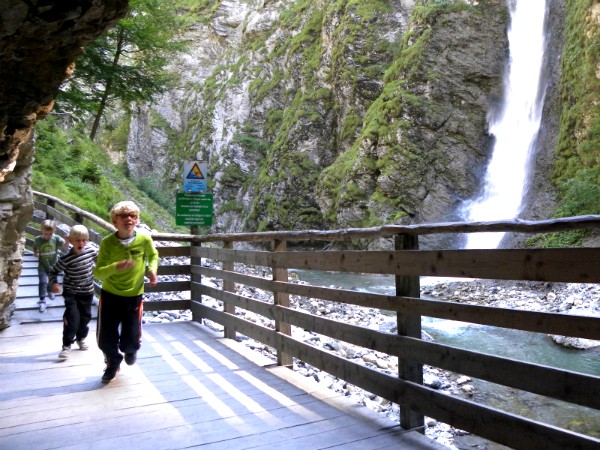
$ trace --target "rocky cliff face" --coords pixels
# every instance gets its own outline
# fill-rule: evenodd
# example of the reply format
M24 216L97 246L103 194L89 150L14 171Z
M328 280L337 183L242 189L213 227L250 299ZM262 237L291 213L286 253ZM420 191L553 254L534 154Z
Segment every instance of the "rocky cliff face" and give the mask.
M314 2L222 0L208 22L194 27L192 52L180 60L177 67L183 80L178 88L151 105L140 106L133 118L127 158L131 174L158 177L174 192L181 189L182 163L184 159L202 159L209 162L209 185L215 197L216 231L262 230L368 226L384 223L410 223L455 220L457 205L477 191L491 147L485 117L498 105L507 50L506 31L508 12L505 0L436 2L427 7L412 1Z
M30 166L33 158L32 133L34 125L52 109L58 88L69 72L74 59L82 50L82 46L96 37L125 13L128 0L79 1L33 2L17 0L3 1L0 11L0 82L0 330L9 326L18 277L20 273L24 246L24 231L32 211Z

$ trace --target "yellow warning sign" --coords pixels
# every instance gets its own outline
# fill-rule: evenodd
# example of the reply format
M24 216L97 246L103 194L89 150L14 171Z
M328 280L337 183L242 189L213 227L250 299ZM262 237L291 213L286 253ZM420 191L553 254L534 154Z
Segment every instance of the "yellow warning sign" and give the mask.
M207 183L208 179L207 164L202 161L186 161L184 165L183 176L183 192L199 193L207 191Z
M194 163L192 167L187 176L188 179L204 179L204 176L198 164Z

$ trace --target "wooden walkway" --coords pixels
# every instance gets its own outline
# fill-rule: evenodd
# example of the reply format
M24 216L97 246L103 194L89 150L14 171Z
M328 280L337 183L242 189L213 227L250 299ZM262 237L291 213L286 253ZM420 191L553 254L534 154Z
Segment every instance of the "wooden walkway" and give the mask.
M141 450L197 448L234 450L270 448L301 449L447 449L419 433L400 429L398 425L286 368L273 366L270 361L239 343L223 338L194 322L144 325L143 346L134 366L122 364L120 373L114 381L105 385L100 380L104 367L103 357L96 345L94 337L96 321L92 320L88 351L78 351L74 345L69 359L61 362L57 357L61 344L61 299L43 315L30 306L20 307L15 314L12 326L0 332L0 449L113 449L127 447Z

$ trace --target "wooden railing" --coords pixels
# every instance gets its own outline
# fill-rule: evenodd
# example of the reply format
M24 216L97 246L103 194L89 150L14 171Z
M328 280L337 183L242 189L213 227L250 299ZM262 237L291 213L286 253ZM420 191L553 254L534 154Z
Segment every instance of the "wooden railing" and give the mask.
M399 405L401 427L408 429L423 428L424 415L515 449L600 449L600 436L585 435L445 394L423 385L423 364L592 409L597 413L600 408L600 377L420 340L422 316L535 332L600 340L600 318L472 305L419 298L420 277L424 276L581 283L600 283L600 248L461 250L418 250L418 236L424 234L459 233L499 231L538 233L600 228L600 215L538 222L504 221L490 223L414 225L342 230L198 235L193 229L190 235L153 233L156 243L178 243L182 246L158 246L161 257L180 256L190 257L190 265L159 266L159 275L189 274L189 282L160 282L156 287L146 286L146 292L191 291L190 300L145 302L145 310L191 309L195 321L205 318L223 325L225 337L234 338L239 333L276 349L279 365L290 365L295 358ZM291 308L290 295L383 310L397 314L398 334L381 332L337 321ZM396 282L396 295L385 295L298 284L288 280L289 269L394 275ZM292 336L292 326L398 358L398 376L392 376L299 341ZM386 251L312 250L288 250L288 243L300 244L382 238L393 241L395 249ZM272 292L271 303L236 294L236 285L244 285ZM271 328L244 319L238 314L242 309L272 320ZM249 275L242 268L259 268L270 273L270 278ZM221 289L202 284L203 276L223 280ZM217 309L202 303L205 296L220 300L224 307ZM269 243L272 250L237 249L250 243L265 245ZM209 267L201 260L214 262Z

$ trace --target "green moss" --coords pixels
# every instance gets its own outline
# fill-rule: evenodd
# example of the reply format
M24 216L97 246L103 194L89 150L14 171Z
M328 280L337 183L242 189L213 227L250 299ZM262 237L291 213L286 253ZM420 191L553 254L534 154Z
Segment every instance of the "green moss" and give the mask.
M600 102L600 81L596 75L598 61L600 57L600 32L596 22L592 17L592 7L597 3L593 0L567 1L566 40L562 60L561 97L563 108L561 115L560 133L557 148L557 159L554 172L554 179L559 185L576 176L578 171L597 166L600 162Z
M246 150L256 152L262 155L264 155L269 146L269 143L265 141L254 136L248 134L236 133L233 137L233 142L238 144Z
M241 186L246 180L248 176L243 172L237 164L233 163L230 163L225 166L225 169L221 168L222 172L221 178L220 182L224 185L235 186Z
M350 113L346 117L342 126L341 139L344 140L348 140L353 138L356 136L362 125L362 117L356 114Z
M274 137L281 126L283 120L284 110L272 108L267 111L264 132L266 137Z
M553 217L562 217L591 214L600 214L600 127L600 80L597 76L597 65L600 58L600 30L592 14L592 9L596 3L594 0L567 1L566 29L566 39L562 57L561 78L561 120L553 175L553 179L559 191L559 204ZM544 236L536 236L529 241L529 245L539 245L547 247L556 247L580 245L588 232L579 231L552 234Z

